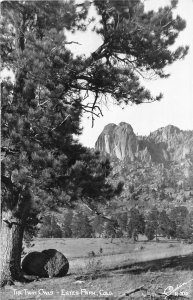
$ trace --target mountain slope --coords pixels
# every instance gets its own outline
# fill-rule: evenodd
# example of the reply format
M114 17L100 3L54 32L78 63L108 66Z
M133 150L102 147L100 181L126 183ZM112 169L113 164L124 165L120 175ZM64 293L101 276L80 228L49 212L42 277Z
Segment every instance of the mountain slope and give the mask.
M155 205L158 207L167 209L176 205L185 205L190 208L193 204L193 131L184 131L172 125L161 128L153 132L148 136L137 136L129 124L122 122L118 125L112 124L107 125L99 136L95 145L95 149L101 152L101 154L109 158L113 167L112 176L113 180L120 180L124 182L124 189L119 199L120 203L123 203L128 209L136 205L143 210L151 207Z

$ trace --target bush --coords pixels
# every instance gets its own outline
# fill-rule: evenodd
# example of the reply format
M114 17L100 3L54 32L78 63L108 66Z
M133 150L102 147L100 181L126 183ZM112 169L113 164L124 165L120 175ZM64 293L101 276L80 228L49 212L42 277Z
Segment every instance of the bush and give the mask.
M102 262L100 257L96 256L95 252L93 251L87 253L89 258L86 263L84 267L79 267L77 271L78 275L80 275L82 278L91 280L96 279L100 275L102 267ZM100 249L99 251L99 255L102 253Z
M90 251L89 253L88 251L88 256L91 257L95 257L96 255L94 251Z
M92 280L97 278L99 275L101 271L102 265L101 259L100 258L92 257L93 258L89 258L88 263L87 262L86 267L85 269L87 274L88 272L90 276L89 276Z

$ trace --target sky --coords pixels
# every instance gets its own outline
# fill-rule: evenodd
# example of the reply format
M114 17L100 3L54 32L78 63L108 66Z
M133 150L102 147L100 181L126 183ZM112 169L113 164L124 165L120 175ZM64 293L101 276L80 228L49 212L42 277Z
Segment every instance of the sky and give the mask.
M187 21L186 29L181 32L175 45L189 45L190 47L189 52L185 59L176 62L167 69L171 75L166 79L150 80L144 82L145 86L151 90L152 94L157 95L161 92L165 95L160 102L155 102L150 104L130 105L123 109L120 107L115 105L103 106L103 117L95 119L94 129L92 128L91 119L85 114L82 119L83 133L79 138L80 142L86 146L93 147L99 135L102 131L105 125L112 123L118 124L121 122L128 122L133 128L135 133L139 135L147 135L151 132L159 128L171 124L178 127L183 130L193 130L193 17L193 0L179 0L178 6L175 12ZM101 44L100 38L92 32L88 32L84 33L77 33L68 37L77 40L81 45L72 45L71 50L78 54L84 54L88 55L97 49ZM167 5L170 0L145 0L146 9L152 9L156 10L158 7Z

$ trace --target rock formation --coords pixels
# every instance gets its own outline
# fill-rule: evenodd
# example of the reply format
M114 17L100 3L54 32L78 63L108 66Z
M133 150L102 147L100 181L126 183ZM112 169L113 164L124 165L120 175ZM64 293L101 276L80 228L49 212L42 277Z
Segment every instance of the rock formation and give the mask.
M95 148L105 155L116 158L122 161L125 160L132 162L136 160L138 161L147 162L163 163L171 161L177 161L177 162L193 157L193 131L183 131L173 125L169 125L152 132L149 136L145 137L139 136L141 137L136 136L131 125L122 122L118 125L112 124L107 125L99 136L95 144Z
M104 154L109 154L110 156L114 156L121 160L122 160L126 157L129 157L132 162L135 158L135 154L137 150L137 140L136 136L133 131L132 127L128 124L123 122L117 126L114 124L109 124L105 127L103 131L99 137L96 143L96 149L103 153Z

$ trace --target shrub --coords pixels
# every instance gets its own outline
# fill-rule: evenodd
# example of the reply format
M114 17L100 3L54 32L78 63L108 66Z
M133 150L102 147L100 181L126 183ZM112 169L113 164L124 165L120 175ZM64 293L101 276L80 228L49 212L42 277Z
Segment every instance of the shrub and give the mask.
M89 258L88 262L85 267L85 272L89 274L90 279L96 279L99 275L101 271L102 265L101 259L100 258L92 257L90 258Z
M92 251L88 253L88 255L89 259L87 261L84 267L79 267L77 271L78 274L82 277L86 279L92 280L97 278L100 275L102 267L102 262L100 257L97 257L94 251ZM94 253L94 257L93 255Z
M90 251L89 253L88 251L88 257L95 257L96 255L94 251Z

